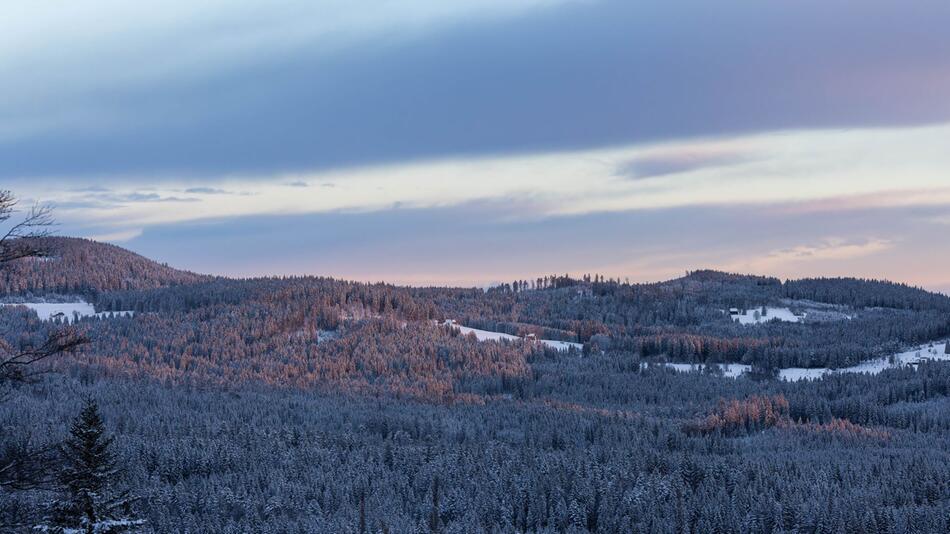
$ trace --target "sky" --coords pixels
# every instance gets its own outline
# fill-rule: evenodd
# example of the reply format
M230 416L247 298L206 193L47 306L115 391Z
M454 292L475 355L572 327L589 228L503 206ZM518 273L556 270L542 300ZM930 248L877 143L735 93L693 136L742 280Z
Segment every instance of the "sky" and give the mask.
M818 275L885 278L950 293L950 31L950 4L942 0L653 1L571 0L339 0L203 1L36 0L5 5L0 32L0 188L54 207L59 233L108 241L177 267L224 275L314 274L415 284L482 285L555 273L595 273L638 281L663 280L703 267L792 278Z

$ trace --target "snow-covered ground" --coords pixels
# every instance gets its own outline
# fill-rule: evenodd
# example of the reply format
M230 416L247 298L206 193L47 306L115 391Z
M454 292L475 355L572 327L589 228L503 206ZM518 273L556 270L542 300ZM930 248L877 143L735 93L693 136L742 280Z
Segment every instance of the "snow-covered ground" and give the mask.
M785 368L779 370L779 378L786 381L813 380L820 378L832 370L825 368Z
M723 377L735 378L747 372L751 369L751 366L742 364L711 364L714 365L718 365L723 372ZM704 365L702 364L667 363L666 366L680 372L697 372L703 370Z
M811 380L817 379L829 373L855 373L878 374L886 369L908 365L915 365L923 361L931 360L936 361L950 361L950 354L945 354L946 340L941 342L929 343L910 350L893 355L887 358L867 361L854 366L834 370L826 368L785 368L779 370L779 378L788 381ZM724 376L735 378L749 371L751 367L746 365L736 364L718 364L723 368ZM681 372L699 371L702 366L697 364L674 363L668 363L664 365Z
M518 336L502 333L494 332L471 328L452 323L460 332L463 335L474 334L479 341L484 341L517 340L522 339Z
M495 341L506 340L518 340L523 339L518 336L502 333L487 331L463 326L458 324L453 320L447 320L444 324L453 326L460 331L462 335L474 334L479 341L486 341L491 340ZM539 342L547 346L560 351L565 351L574 348L578 350L582 350L583 346L579 343L540 339Z
M742 313L732 315L734 321L738 321L742 325L757 324L773 320L777 320L785 322L799 322L804 318L794 314L789 308L780 308L766 307L766 314L762 314L762 307L746 309L744 314Z
M582 350L584 346L580 343L541 339L540 342L545 345L560 351L563 350L569 350L573 348L577 350Z
M855 373L878 374L885 369L910 365L915 365L923 361L931 360L936 361L950 361L950 354L945 353L946 342L938 342L931 344L926 344L907 351L895 354L887 358L866 361L857 365L837 370L825 369L803 369L793 368L780 370L780 378L791 381L819 378L825 374L834 372Z
M4 303L3 306L24 306L36 312L39 318L44 321L51 320L58 317L65 322L73 322L76 316L81 318L86 317L97 317L101 318L126 316L130 317L134 315L134 311L96 312L92 304L82 301L77 302L59 303L36 302L16 303Z

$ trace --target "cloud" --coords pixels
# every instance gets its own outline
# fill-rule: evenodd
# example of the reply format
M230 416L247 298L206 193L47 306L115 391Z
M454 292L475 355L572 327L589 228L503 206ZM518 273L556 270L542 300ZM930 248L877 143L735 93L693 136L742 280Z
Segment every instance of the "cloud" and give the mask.
M185 193L196 194L219 195L226 195L235 194L235 193L221 189L210 187L191 187L184 190Z
M275 175L435 159L586 150L690 137L746 134L773 130L915 125L950 121L950 79L946 59L950 53L950 3L929 1L904 3L867 0L858 14L845 2L703 2L631 2L615 0L566 2L426 1L365 3L284 1L263 7L254 3L217 1L213 4L176 1L132 8L119 2L77 2L66 8L31 2L4 14L0 35L0 77L6 81L0 112L5 124L29 125L0 135L0 178L22 182L70 176L146 182L158 176Z
M73 189L57 199L52 200L51 205L57 209L81 213L94 213L106 210L113 210L131 206L139 206L157 203L199 203L201 199L193 197L182 197L152 192L133 191L123 192L93 186L93 187ZM69 193L82 193L77 196Z
M791 213L804 213L837 212L848 210L862 210L880 208L892 208L904 206L937 206L950 205L950 187L933 181L930 187L926 186L910 189L896 187L892 189L869 192L856 191L846 195L832 195L827 198L811 199L783 205L779 209Z
M64 222L79 221L141 226L215 218L259 215L386 210L395 205L405 208L447 207L475 202L517 202L520 208L506 217L523 220L593 213L713 205L770 207L776 217L792 211L803 214L901 206L950 206L950 191L945 180L945 169L950 167L950 154L943 149L950 141L950 125L917 128L799 131L747 136L628 145L606 149L485 158L455 158L287 175L230 177L217 181L202 180L201 185L153 180L151 189L116 184L109 192L93 193L62 191L46 198L68 211L62 215ZM634 162L671 162L691 170L675 174L655 174L649 179L633 180L617 175L617 169ZM254 191L253 195L202 194L198 197L182 197L181 191ZM40 197L51 189L45 186L17 191L23 196ZM166 203L179 203L178 209L168 210Z
M88 195L88 198L108 203L125 204L158 203L173 202L200 202L200 199L192 197L162 196L162 194L151 192L131 192L127 193L108 193Z
M950 125L910 128L800 131L619 146L605 149L497 157L452 158L307 173L153 181L150 188L114 183L107 192L92 193L42 185L20 191L21 197L54 200L62 233L120 238L139 228L142 233L123 242L140 253L193 270L234 275L316 273L368 280L478 284L551 272L596 272L639 280L658 280L703 267L788 277L821 275L889 278L937 288L945 283L949 249L933 246L946 240L946 227L933 223L950 209L945 173L950 164ZM741 163L697 167L688 172L633 181L616 173L623 164L670 154L741 154ZM176 202L184 190L199 187L233 191L253 191L255 195L200 195L201 202ZM312 187L287 187L297 180Z
M99 186L89 186L87 187L74 188L69 191L77 192L100 193L110 192L110 189L105 187Z
M143 231L140 227L135 229L131 229L101 234L94 234L86 236L89 239L106 242L121 243L132 240L141 236Z
M189 197L172 197L162 196L156 193L128 193L130 194L118 195L112 195L104 197L119 202L128 202L132 203L141 202L199 202L200 199Z
M686 173L702 169L737 165L750 160L751 155L739 151L719 150L712 148L704 151L700 150L692 150L668 151L664 153L648 154L622 164L617 173L633 180L643 180L670 175Z
M840 238L827 238L816 244L808 245L801 245L772 252L767 257L769 262L777 263L791 261L809 261L835 259L848 259L857 258L877 253L892 248L894 243L885 239L868 239L853 241Z

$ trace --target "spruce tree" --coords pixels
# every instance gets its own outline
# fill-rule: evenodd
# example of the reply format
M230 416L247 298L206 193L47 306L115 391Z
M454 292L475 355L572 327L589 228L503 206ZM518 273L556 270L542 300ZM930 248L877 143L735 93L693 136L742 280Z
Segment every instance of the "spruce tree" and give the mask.
M70 435L64 443L62 449L64 463L59 478L61 498L54 503L52 521L57 529L74 530L89 533L110 533L125 532L142 523L132 518L131 507L133 500L126 491L116 491L115 484L119 469L112 447L113 437L107 436L97 403L87 400L80 414L71 425Z

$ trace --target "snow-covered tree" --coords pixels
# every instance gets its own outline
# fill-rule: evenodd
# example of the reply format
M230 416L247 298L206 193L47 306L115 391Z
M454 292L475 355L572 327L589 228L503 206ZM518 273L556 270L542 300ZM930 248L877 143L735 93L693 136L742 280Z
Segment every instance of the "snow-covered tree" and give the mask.
M59 478L61 498L54 503L51 519L52 531L96 533L113 533L130 531L143 522L134 518L131 507L134 500L127 491L119 491L115 489L117 475L119 470L112 448L113 437L107 436L97 403L93 401L86 401L80 414L70 427L70 434L63 446L64 463Z

